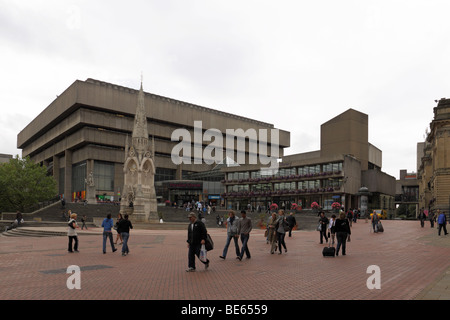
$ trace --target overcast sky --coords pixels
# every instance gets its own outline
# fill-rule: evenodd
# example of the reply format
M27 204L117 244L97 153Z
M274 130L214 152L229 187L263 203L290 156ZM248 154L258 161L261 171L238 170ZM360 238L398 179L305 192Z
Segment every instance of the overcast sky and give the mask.
M145 91L183 101L271 123L276 127L291 132L291 147L285 150L287 155L320 149L320 125L351 107L369 115L369 142L382 150L384 172L398 178L400 169L416 172L416 144L424 140L424 133L433 118L434 100L450 96L450 1L384 0L319 0L315 1L217 0L74 1L0 0L0 126L1 130L0 153L22 156L17 147L17 134L62 92L76 80L96 79L138 89L142 72Z

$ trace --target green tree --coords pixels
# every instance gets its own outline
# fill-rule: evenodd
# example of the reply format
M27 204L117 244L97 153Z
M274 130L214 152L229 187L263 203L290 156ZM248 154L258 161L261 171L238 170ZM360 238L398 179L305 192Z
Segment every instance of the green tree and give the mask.
M416 214L416 205L400 204L396 210L396 216L403 219L411 219L415 218Z
M0 211L25 211L25 209L39 202L49 200L57 195L56 182L53 177L47 175L47 171L45 167L36 164L28 157L22 160L17 156L6 163L0 165Z

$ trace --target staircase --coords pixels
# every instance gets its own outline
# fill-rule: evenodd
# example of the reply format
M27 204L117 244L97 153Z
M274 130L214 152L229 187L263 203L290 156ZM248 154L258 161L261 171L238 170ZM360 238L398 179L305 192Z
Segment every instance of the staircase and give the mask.
M67 222L42 222L33 221L29 222L24 222L21 226L5 231L5 226L1 226L0 235L3 237L25 237L23 236L32 237L46 237L63 236L67 236ZM87 227L92 228L96 226L92 223L86 223ZM83 234L94 234L92 233L88 233L83 230ZM11 225L9 223L7 226Z
M1 236L6 237L48 237L63 236L67 236L67 232L53 231L45 230L31 229L24 227L18 227L20 228L15 228L2 233Z

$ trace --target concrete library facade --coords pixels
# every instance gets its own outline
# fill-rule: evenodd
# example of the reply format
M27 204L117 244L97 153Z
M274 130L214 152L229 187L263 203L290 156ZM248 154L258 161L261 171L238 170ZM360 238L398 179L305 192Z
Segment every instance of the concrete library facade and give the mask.
M136 111L138 90L88 78L86 81L77 80L73 83L18 134L17 145L22 151L22 157L30 157L34 162L47 166L49 174L54 176L58 184L59 195L69 201L85 200L86 195L86 180L92 171L94 177L97 201L118 201L121 196L124 180L123 167L125 159L125 148L127 137L131 136ZM192 152L185 152L181 155L185 161L176 165L171 157L174 147L181 142L172 140L172 133L178 129L184 129L193 136L196 132L195 122L202 124L202 133L211 128L223 133L223 141L226 141L225 133L227 129L236 129L236 135L247 130L273 130L275 125L149 93L145 93L145 104L149 138L154 142L155 164L156 169L155 184L159 201L165 201L164 197L168 194L168 185L174 194L182 194L187 199L204 200L203 184L193 183L191 189L187 183L167 182L188 180L191 175L212 170L217 165L200 161L195 161L195 157L204 150L210 142L202 140L195 142L190 146ZM278 154L282 156L285 148L290 146L290 133L276 128L279 134L279 143L273 145L267 137L268 149L277 148ZM244 152L246 159L252 156L253 149L249 148L251 141L244 135ZM215 191L214 199L221 195L219 191Z
M331 210L332 203L337 202L347 209L361 208L359 191L361 187L367 187L370 191L368 210L383 209L392 215L395 209L395 190L396 182L395 178L381 171L382 163L382 152L368 141L368 115L355 110L350 109L321 125L321 149L316 151L284 156L279 164L279 169L273 176L261 176L259 166L244 166L223 168L226 173L224 182L226 190L223 196L226 200L227 207L235 209L252 207L265 209L275 202L279 208L290 209L294 203L303 208L310 209L312 203L316 202L323 210Z

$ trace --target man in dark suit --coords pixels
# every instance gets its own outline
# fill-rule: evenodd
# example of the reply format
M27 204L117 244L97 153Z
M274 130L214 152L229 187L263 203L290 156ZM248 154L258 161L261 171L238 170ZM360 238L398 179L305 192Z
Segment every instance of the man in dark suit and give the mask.
M288 221L289 229L289 237L291 237L292 231L293 229L297 224L295 217L293 212L291 212L289 216L286 219L287 223Z
M195 256L199 257L201 248L202 245L206 243L207 235L207 231L204 223L197 219L195 213L190 213L188 216L190 223L188 227L188 237L187 241L189 250L188 253L188 269L185 270L188 272L192 272L196 270L195 265ZM209 266L209 261L208 258L206 262L199 260L204 264L206 270Z

